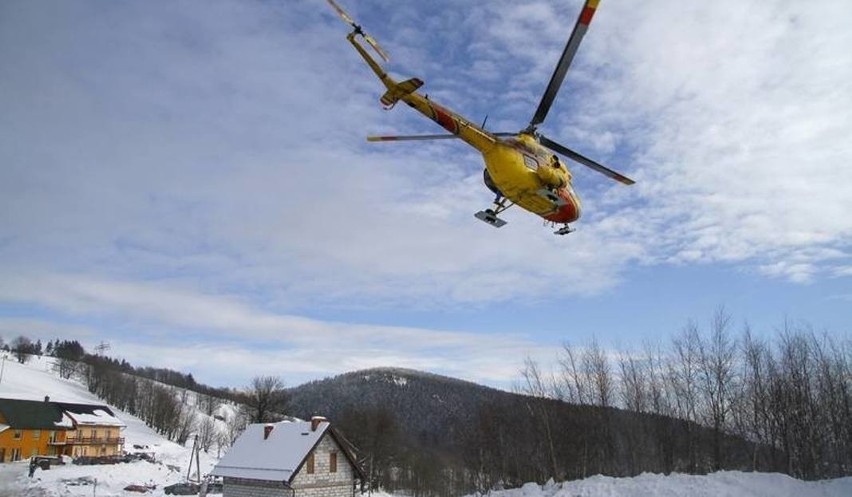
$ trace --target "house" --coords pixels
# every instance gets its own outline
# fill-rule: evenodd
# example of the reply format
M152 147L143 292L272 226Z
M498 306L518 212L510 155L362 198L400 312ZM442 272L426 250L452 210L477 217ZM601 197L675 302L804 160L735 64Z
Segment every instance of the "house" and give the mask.
M124 439L120 437L120 430L125 426L113 413L109 407L103 405L56 402L51 402L48 396L42 401L0 398L0 462L11 462L39 455L55 456L60 455L78 456L82 455L97 456L116 455L122 453Z
M87 456L109 456L120 455L123 451L124 439L121 435L121 431L126 425L114 415L108 407L102 405L56 402L55 405L63 412L66 422L70 422L72 428L66 434L66 454L74 457Z
M212 470L211 475L223 477L223 497L353 497L364 477L347 443L324 417L314 417L309 421L284 421L276 423L249 425L228 452Z

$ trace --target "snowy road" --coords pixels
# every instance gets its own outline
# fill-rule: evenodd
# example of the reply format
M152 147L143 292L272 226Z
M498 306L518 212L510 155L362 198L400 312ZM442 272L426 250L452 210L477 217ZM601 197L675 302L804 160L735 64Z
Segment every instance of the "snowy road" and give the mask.
M24 482L28 468L27 462L23 461L24 462L0 464L0 497L48 497L48 493L43 488L37 487L26 488L26 482Z

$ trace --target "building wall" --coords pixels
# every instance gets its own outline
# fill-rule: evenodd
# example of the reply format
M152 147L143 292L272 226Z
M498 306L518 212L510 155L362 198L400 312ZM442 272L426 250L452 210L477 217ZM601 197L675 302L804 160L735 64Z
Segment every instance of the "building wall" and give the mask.
M352 497L354 493L354 471L348 460L339 446L327 432L313 452L314 462L314 474L308 474L308 464L304 463L292 481L292 486L295 492L295 497ZM332 453L337 454L337 469L335 473L330 472L330 462Z
M0 434L0 454L2 458L0 462L9 462L27 459L35 455L58 455L64 446L60 443L65 440L65 430L43 430L29 429L17 430L11 427ZM56 442L60 442L59 446L50 444L52 433Z
M121 454L123 444L119 442L121 437L120 428L115 426L105 426L97 425L95 426L82 426L68 432L68 448L65 453L73 457L86 456L92 457L103 456L111 456Z
M293 497L293 491L285 486L283 482L262 480L251 480L247 479L226 477L223 482L223 497Z

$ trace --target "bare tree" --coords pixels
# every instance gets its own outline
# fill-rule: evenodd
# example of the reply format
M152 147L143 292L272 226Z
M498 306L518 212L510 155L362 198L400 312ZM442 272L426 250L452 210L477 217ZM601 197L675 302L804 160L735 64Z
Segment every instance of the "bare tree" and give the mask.
M231 418L227 419L227 445L230 446L234 443L239 436L246 428L249 423L249 416L238 411Z
M669 379L674 396L678 416L687 421L688 471L693 472L697 470L697 442L693 424L699 422L698 418L700 351L700 337L697 326L693 322L689 322L680 333L672 341L674 356L669 365Z
M539 417L544 428L545 441L549 457L548 461L551 471L550 477L561 479L562 475L557 464L552 428L553 418L551 398L552 389L540 370L537 363L528 356L524 362L524 369L520 372L524 382L522 392L532 397L532 407L535 413Z
M647 363L643 362L636 358L634 354L623 352L619 354L618 362L622 386L620 390L621 397L624 407L629 410L636 412L647 412L649 403L647 372Z
M246 389L247 403L251 422L260 423L271 421L282 414L286 410L287 399L284 384L280 377L274 376L257 376L253 378L250 386Z
M30 356L34 351L34 346L31 340L27 337L21 335L14 339L11 344L11 349L19 363L23 364L27 362Z
M214 419L208 416L204 416L202 420L197 423L197 428L198 442L201 448L207 453L211 447L216 438L216 425Z
M585 404L589 402L588 395L590 388L587 382L587 376L583 374L580 368L580 360L578 354L568 342L565 342L562 347L561 353L559 357L559 362L561 370L560 383L558 390L560 399L579 404Z
M703 404L706 408L709 424L713 429L713 457L715 470L720 470L723 464L722 460L723 454L722 446L723 434L732 405L732 396L736 386L734 367L736 344L731 338L729 332L731 317L721 306L714 314L711 324L710 335L707 341L698 340L698 353Z

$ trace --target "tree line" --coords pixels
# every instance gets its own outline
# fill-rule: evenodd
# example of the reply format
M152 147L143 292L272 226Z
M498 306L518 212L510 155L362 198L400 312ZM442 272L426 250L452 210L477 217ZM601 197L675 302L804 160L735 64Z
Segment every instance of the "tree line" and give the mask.
M610 425L604 410L596 429L575 434L582 440L584 449L568 456L582 466L584 476L591 465L593 471L614 474L636 473L636 461L642 460L641 467L659 471L704 472L728 468L733 464L743 469L782 472L805 480L852 475L852 343L786 321L773 340L758 338L746 323L738 333L733 330L732 317L723 308L716 311L705 331L690 321L665 345L646 345L642 352L610 354L594 340L584 348L565 343L559 355L559 367L552 373L543 373L534 361L527 360L521 374L520 391L540 400L531 411L545 428L543 447L552 476L558 477L566 470L555 461L565 456L559 453L557 432L547 429L554 421L548 398L575 404L618 409L653 415L624 421L634 426L623 441L606 436ZM684 420L678 437L662 432L653 443L648 434L656 431L654 416ZM750 441L749 454L740 452L747 448L736 440ZM622 458L612 456L621 443Z
M524 362L513 394L422 373L385 369L356 372L299 386L291 391L290 411L298 417L327 414L357 448L371 487L423 497L460 495L517 486L529 481L568 480L594 475L631 476L645 472L698 474L721 470L782 472L806 480L852 475L852 344L793 322L785 322L776 332L759 336L746 324L739 327L722 307L702 326L689 321L664 343L647 344L637 351L610 351L595 340L582 346L566 342L556 353L555 368L546 370L530 358Z

